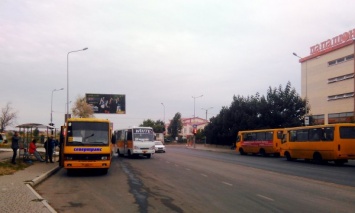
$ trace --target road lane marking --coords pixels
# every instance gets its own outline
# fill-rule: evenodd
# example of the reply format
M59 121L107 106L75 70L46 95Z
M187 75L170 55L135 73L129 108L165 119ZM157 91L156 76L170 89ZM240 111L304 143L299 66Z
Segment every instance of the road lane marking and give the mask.
M186 168L184 169L190 171L192 169Z
M222 181L222 183L229 186L233 186L233 184L226 182Z
M209 177L205 174L201 174L202 176L207 177Z
M270 201L274 201L274 199L270 198L269 197L258 194L256 195L262 198Z

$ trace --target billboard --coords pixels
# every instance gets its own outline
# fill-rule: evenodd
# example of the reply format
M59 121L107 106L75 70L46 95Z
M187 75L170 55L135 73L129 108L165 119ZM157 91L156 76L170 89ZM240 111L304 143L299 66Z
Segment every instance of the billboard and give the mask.
M94 113L99 113L118 114L125 114L126 112L125 99L125 95L121 94L88 94L87 92L86 96L86 100L87 104L91 105L93 108Z

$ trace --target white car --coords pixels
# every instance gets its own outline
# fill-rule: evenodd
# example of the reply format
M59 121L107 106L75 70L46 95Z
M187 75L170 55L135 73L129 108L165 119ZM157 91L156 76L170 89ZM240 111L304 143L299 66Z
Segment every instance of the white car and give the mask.
M165 147L165 145L160 141L155 141L155 150L156 154L158 152L164 152L165 153L166 152Z

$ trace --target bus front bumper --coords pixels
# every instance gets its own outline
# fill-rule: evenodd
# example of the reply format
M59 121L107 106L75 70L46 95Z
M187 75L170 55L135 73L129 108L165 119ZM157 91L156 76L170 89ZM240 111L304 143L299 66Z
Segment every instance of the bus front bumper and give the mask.
M64 161L64 168L69 169L74 169L91 168L109 168L110 166L110 161Z

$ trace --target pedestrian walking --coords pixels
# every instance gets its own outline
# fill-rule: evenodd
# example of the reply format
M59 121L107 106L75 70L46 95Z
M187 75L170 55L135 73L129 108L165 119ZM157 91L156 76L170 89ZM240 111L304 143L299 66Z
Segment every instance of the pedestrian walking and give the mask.
M13 151L12 164L16 164L17 151L19 148L19 137L17 132L14 132L14 134L12 138L12 142L11 147Z
M53 154L54 142L53 136L50 136L46 141L44 144L45 152L45 159L46 163L48 163L48 159L51 163L54 163L52 158Z

